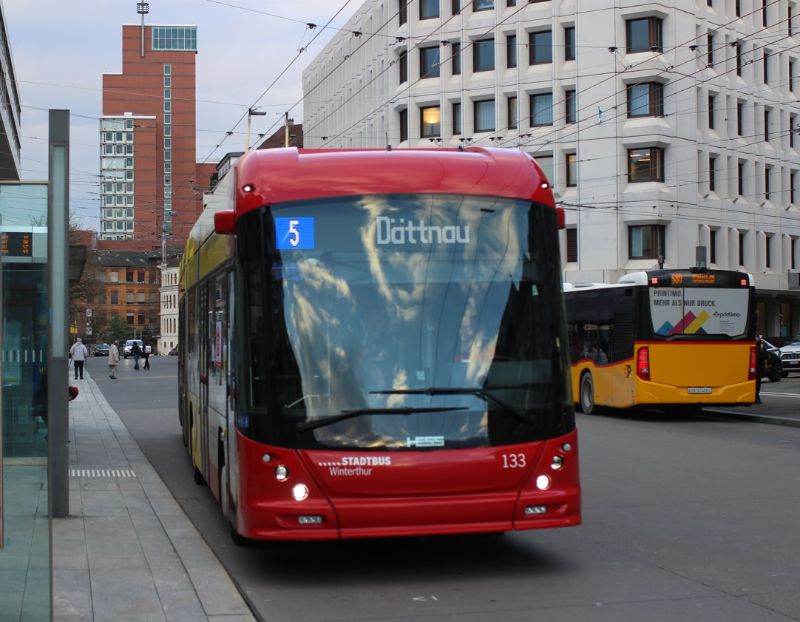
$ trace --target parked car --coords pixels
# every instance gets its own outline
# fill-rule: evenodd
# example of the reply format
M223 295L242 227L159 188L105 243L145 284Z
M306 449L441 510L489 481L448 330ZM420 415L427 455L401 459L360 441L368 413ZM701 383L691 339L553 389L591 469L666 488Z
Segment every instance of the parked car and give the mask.
M110 347L109 344L103 343L99 343L94 346L93 355L97 357L100 356L108 356Z
M130 356L132 356L131 351L133 344L137 342L141 349L143 346L143 341L140 339L130 339L125 342L123 349L123 356L126 360Z
M768 378L771 382L779 382L781 377L785 377L782 368L781 349L767 341L763 340L767 356L766 357L764 367L764 376Z
M789 343L783 346L779 349L782 367L782 377L787 377L790 371L800 371L800 335L798 335Z
M177 345L171 349L168 353L168 355L173 356L177 356L179 351L178 349L178 345Z

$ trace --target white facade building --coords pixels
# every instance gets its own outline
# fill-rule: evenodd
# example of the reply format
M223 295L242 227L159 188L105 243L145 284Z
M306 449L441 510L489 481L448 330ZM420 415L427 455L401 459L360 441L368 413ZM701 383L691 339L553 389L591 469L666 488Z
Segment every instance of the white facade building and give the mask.
M759 326L768 336L800 333L800 298L790 288L791 273L800 269L800 135L796 134L800 115L800 2L793 0L673 0L669 2L544 0L368 0L304 72L304 138L306 147L471 146L520 148L534 156L545 171L566 214L567 230L562 234L565 281L614 281L625 272L655 267L661 256L665 267L686 267L696 264L697 247L704 247L709 267L752 272L759 291Z
M174 347L178 345L178 307L179 285L179 266L168 264L161 265L160 312L160 336L158 344L158 354L165 355Z

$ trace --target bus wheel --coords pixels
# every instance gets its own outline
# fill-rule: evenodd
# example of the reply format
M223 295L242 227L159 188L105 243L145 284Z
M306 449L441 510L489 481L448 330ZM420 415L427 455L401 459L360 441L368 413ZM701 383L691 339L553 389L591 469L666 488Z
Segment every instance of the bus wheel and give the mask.
M586 414L592 414L597 411L595 400L593 378L591 372L586 372L582 375L580 385L580 402L581 410Z
M197 466L194 466L194 482L198 485L205 485L206 483L205 479L202 473L198 468Z

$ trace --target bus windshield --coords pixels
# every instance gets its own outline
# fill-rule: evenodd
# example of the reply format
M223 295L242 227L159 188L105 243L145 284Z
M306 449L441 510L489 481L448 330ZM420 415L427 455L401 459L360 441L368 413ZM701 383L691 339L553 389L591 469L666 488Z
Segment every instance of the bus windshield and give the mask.
M689 335L706 338L710 336L719 336L725 338L735 338L745 336L748 326L748 306L750 291L746 288L680 287L650 287L649 295L652 329L655 335L662 337L685 336Z
M558 243L553 209L521 200L443 195L388 195L353 197L278 205L244 214L240 222L239 244L245 277L246 317L250 369L246 370L249 414L236 421L242 431L260 440L300 447L395 449L479 447L524 442L561 435L574 427L562 325Z

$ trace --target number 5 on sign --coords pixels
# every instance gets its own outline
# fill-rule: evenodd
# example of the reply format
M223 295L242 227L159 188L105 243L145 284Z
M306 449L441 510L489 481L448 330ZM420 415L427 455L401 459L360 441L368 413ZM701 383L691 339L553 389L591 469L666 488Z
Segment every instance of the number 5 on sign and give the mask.
M310 217L300 217L296 218L275 218L276 240L277 250L310 250L315 248L314 225L314 218Z

